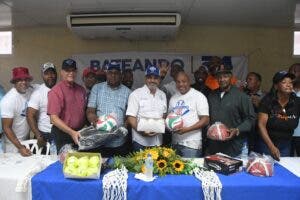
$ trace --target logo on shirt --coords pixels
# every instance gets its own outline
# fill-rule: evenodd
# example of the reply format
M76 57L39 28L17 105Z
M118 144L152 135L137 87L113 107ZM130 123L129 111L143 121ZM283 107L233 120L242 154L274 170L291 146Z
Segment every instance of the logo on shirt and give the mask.
M21 116L26 117L27 110L28 104L28 103L26 100L24 107L24 109L22 109L21 114Z
M285 109L281 109L283 110L278 110L274 111L271 113L271 117L274 117L280 120L286 121L290 119L296 119L297 117L293 114L289 115L287 114Z
M173 106L172 112L177 113L175 114L180 115L182 116L188 113L189 112L190 112L189 106L185 105L185 104L184 100L179 100L174 107Z

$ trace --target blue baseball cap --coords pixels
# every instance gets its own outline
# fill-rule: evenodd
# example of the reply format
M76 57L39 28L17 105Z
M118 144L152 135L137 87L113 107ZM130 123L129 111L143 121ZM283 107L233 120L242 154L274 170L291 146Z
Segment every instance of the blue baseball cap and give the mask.
M153 65L151 65L147 67L145 71L145 75L147 76L152 75L156 76L160 76L160 70L157 66Z
M94 71L96 71L100 69L100 61L96 60L91 60L90 63L90 68Z
M116 70L121 71L121 68L119 63L112 61L114 62L110 62L107 66L107 70L109 70L107 71L115 69Z
M62 64L62 69L65 70L70 68L74 68L76 70L77 69L76 62L77 61L73 61L75 60L68 58L70 59L65 59Z

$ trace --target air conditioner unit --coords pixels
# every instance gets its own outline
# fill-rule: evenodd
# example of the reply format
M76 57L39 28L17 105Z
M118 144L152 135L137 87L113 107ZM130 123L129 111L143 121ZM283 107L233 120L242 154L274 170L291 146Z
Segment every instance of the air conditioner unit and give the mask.
M83 38L87 38L91 39L96 38L123 38L131 40L167 40L175 38L176 33L179 27L181 20L180 14L176 13L116 13L112 14L75 14L67 16L67 25L74 33Z

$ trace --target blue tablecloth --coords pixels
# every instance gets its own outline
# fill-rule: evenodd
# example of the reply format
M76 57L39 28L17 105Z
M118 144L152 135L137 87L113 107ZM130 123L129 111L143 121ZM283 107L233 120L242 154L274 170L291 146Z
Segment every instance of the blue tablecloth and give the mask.
M275 166L275 173L273 177L263 178L250 175L244 172L234 174L227 176L218 174L223 186L221 195L223 200L231 199L256 200L262 199L279 200L300 200L300 179L277 163ZM32 178L32 200L53 200L68 199L72 200L87 199L91 200L98 199L102 199L102 180L103 174L99 180L74 180L64 178L62 171L62 165L58 162L56 162ZM145 200L155 199L159 200L164 199L189 199L193 200L198 199L203 199L203 193L201 187L201 182L197 180L194 176L182 175L169 175L157 179L153 182L149 183L134 179L134 174L129 173L127 192L127 196L129 200L136 199L141 199Z

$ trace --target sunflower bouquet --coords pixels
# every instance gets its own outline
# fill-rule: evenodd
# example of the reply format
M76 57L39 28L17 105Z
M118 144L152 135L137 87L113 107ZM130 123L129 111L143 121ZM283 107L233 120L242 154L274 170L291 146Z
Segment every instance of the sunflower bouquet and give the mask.
M123 164L129 171L136 173L145 173L145 160L149 153L153 160L153 172L159 176L163 176L167 174L191 174L194 168L197 167L191 160L187 160L183 159L178 155L176 153L173 149L164 147L155 147L151 148L132 153L125 157L117 157L119 156L114 157L114 161L113 168L121 168Z

